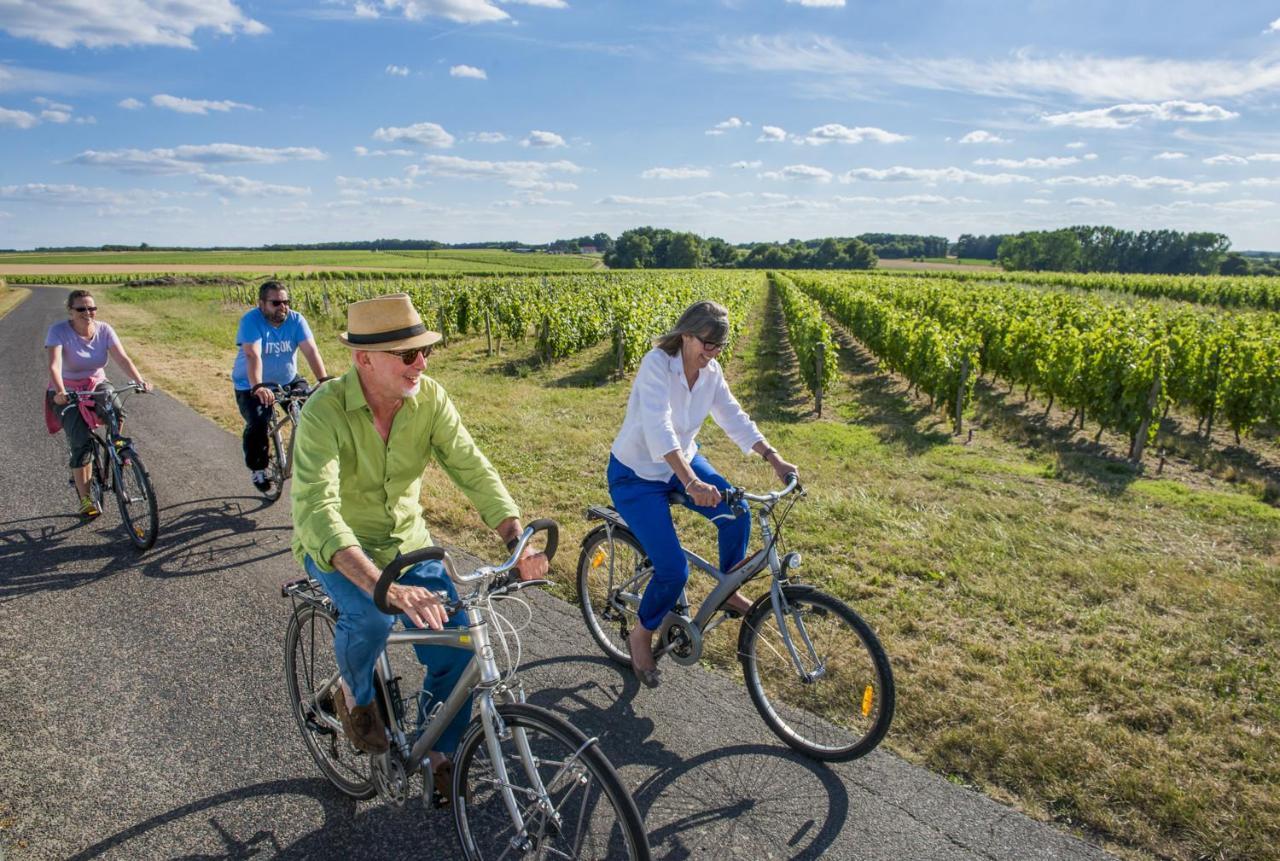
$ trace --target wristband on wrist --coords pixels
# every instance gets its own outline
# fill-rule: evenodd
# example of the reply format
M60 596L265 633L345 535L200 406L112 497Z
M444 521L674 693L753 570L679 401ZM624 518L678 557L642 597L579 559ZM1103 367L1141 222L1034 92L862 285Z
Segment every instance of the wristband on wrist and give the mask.
M777 450L769 445L761 454L762 458L768 462L770 455L777 454Z
M689 481L685 483L684 487L686 494L690 485L700 480L695 474Z
M250 393L256 392L258 390L266 387L268 385L263 382L253 385L250 390Z

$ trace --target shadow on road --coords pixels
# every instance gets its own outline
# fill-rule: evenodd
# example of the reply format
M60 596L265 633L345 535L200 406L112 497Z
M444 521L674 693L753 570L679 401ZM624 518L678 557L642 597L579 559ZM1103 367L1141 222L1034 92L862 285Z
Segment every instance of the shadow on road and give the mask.
M631 766L653 772L632 792L646 821L654 857L675 860L693 858L818 858L830 849L849 816L849 798L842 779L828 768L780 745L739 744L695 754L672 750L652 737L654 721L633 711L632 701L640 687L633 676L605 658L574 656L527 662L520 671L527 679L543 677L530 686L529 701L559 713L588 735L598 736L603 753L622 771ZM542 685L549 672L571 663L574 676L585 680L571 686ZM586 677L582 664L593 664L618 678L617 685Z
M193 576L232 568L289 552L290 527L259 525L253 516L267 506L262 498L231 498L218 497L181 503L160 509L160 533L155 547L140 554L127 540L117 514L110 508L98 519L90 522L73 515L38 516L0 523L0 603L36 592L72 589L120 573L139 570L144 576L162 578Z

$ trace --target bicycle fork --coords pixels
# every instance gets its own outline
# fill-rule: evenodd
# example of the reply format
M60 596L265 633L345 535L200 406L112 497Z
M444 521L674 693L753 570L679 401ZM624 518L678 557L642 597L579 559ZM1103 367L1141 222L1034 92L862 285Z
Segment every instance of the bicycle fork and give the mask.
M775 577L771 586L770 595L773 613L784 643L793 663L801 684L812 684L826 675L825 663L818 656L800 614L799 610L793 608L783 594L781 581ZM799 634L813 670L806 670L806 665L795 644L786 623L788 615L794 621L794 625Z

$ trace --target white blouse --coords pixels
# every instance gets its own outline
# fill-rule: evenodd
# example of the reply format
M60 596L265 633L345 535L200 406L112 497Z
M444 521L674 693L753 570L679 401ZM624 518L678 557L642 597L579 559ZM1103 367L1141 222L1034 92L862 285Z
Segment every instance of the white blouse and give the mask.
M730 392L719 363L713 359L701 370L692 388L687 385L681 354L671 356L655 347L643 357L632 388L623 425L611 448L612 454L641 478L656 481L668 481L673 473L663 456L678 449L689 462L697 452L695 438L708 415L713 416L716 422L746 455L764 437Z

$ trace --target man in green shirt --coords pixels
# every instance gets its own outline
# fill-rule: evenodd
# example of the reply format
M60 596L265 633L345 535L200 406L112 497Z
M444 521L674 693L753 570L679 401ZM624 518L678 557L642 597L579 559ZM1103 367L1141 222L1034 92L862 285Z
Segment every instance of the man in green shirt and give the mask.
M339 339L352 350L353 366L345 375L324 385L306 401L297 430L292 491L293 553L311 576L320 582L339 611L334 647L345 690L334 691L334 707L355 747L375 754L389 749L385 728L374 702L373 669L396 619L377 610L371 597L381 569L400 554L432 545L419 500L424 469L433 458L476 507L485 523L512 547L522 531L518 510L493 467L476 446L442 386L423 374L431 347L441 336L426 329L406 294L393 294L349 305L347 330ZM399 609L405 625L433 628L463 624L462 616L447 621L438 591L456 599L456 590L438 561L413 566L388 590L387 603ZM428 668L423 681L427 703L444 701L471 656L444 646L414 646L419 660ZM450 756L469 718L469 709L463 709L431 753L432 768L439 780L448 780ZM517 568L522 579L545 577L549 566L544 554L527 549Z

